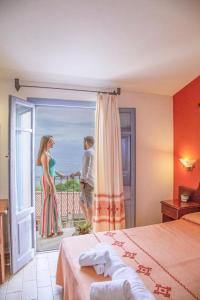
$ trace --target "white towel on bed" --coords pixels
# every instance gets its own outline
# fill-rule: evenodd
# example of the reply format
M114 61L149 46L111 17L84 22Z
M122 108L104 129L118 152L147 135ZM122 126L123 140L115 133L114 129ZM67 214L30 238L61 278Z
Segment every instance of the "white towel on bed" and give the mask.
M94 265L93 267L97 275L99 275L104 274L105 268L105 264L101 264L97 265Z
M113 273L120 268L124 267L126 266L118 256L111 256L113 257L107 259L109 260L104 264L100 264L93 266L95 270L95 271L98 275L103 274L104 274L104 277L111 276L112 278Z
M109 251L109 256L107 262L105 263L104 272L104 276L112 276L113 273L118 269L126 266L111 245L104 243L99 243L98 245L97 243L96 249L106 250Z
M131 289L129 291L128 298L126 299L131 300L155 300L155 298L151 292L146 288L143 282L135 271L135 270L129 267L124 267L117 270L116 270L112 277L113 282L114 281L117 280L128 280L130 284Z
M125 263L122 260L118 255L114 255L109 257L107 262L105 263L104 276L107 277L105 276L109 276L113 277L112 276L115 272L116 271L121 268L126 267Z
M87 251L80 253L79 258L79 262L80 266L94 266L106 264L109 259L110 256L117 255L113 248L109 244L103 243L98 243L95 247L95 248L90 249ZM102 266L98 268L102 270ZM98 267L95 267L95 271L97 268Z
M92 266L101 264L105 264L108 261L109 257L109 251L105 249L95 249L95 248L81 253L79 257L79 262L80 266Z
M79 257L79 262L80 266L93 266L95 270L98 275L102 274L106 277L107 276L112 276L112 275L116 270L125 266L125 265L119 256L115 251L109 244L104 243L100 243L96 245L96 247L89 250L81 253Z
M130 293L130 285L128 281L119 279L120 280L111 281L99 282L95 282L91 284L90 293L90 300L127 300L128 298L128 293Z

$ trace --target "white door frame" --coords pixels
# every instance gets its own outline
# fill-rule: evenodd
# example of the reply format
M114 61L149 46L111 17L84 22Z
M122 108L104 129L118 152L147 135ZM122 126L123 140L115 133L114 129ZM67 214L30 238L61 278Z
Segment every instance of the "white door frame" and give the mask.
M35 212L35 195L34 191L35 187L34 181L35 183L34 167L35 163L34 154L34 143L35 111L35 105L21 99L11 96L9 98L10 109L9 110L9 200L10 222L10 236L11 258L11 272L15 273L30 261L35 255L36 241ZM30 180L31 184L30 207L23 208L17 211L17 202L20 196L17 192L17 181L19 174L17 174L17 160L16 153L17 149L16 144L16 132L26 132L31 134L31 155L30 153L31 161L31 174L26 174L31 176ZM17 105L21 106L25 108L30 109L31 115L31 128L16 128L16 111Z

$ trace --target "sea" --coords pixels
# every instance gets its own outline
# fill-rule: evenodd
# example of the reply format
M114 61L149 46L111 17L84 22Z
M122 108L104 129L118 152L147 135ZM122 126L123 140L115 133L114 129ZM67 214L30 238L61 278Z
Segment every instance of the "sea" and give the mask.
M52 135L54 139L55 143L54 147L50 151L51 154L56 161L56 170L57 170L65 174L66 176L77 171L81 171L83 153L84 153L83 145L83 141L84 137L90 135L94 136L95 120L95 111L90 109L73 108L57 107L40 107L36 107L35 146L35 157L37 158L41 137L44 135ZM36 167L35 173L36 175L36 186L39 184L42 171L41 167Z

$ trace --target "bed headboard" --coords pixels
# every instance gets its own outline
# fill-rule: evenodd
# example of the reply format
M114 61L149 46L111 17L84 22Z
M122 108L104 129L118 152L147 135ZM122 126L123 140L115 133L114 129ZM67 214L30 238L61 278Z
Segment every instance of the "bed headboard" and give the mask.
M197 188L198 189L191 188L184 186L179 186L178 195L179 200L180 198L180 197L183 192L187 192L190 195L189 200L189 201L193 201L198 202L200 203L200 182L199 185Z

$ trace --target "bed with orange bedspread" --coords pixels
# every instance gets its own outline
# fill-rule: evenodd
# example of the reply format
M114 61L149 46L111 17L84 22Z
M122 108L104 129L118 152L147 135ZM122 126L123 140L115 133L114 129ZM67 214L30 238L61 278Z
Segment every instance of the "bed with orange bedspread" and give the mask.
M80 268L78 260L80 252L85 251L93 247L100 242L105 242L112 245L127 265L133 267L141 277L147 287L154 295L156 299L166 299L181 300L200 299L200 213L196 213L190 218L182 219L175 221L147 226L109 232L104 232L63 239L60 249L57 270L57 283L64 287L64 300L89 300L90 286L92 282L110 280L110 278L105 278L101 275L97 275L92 267L88 267Z

